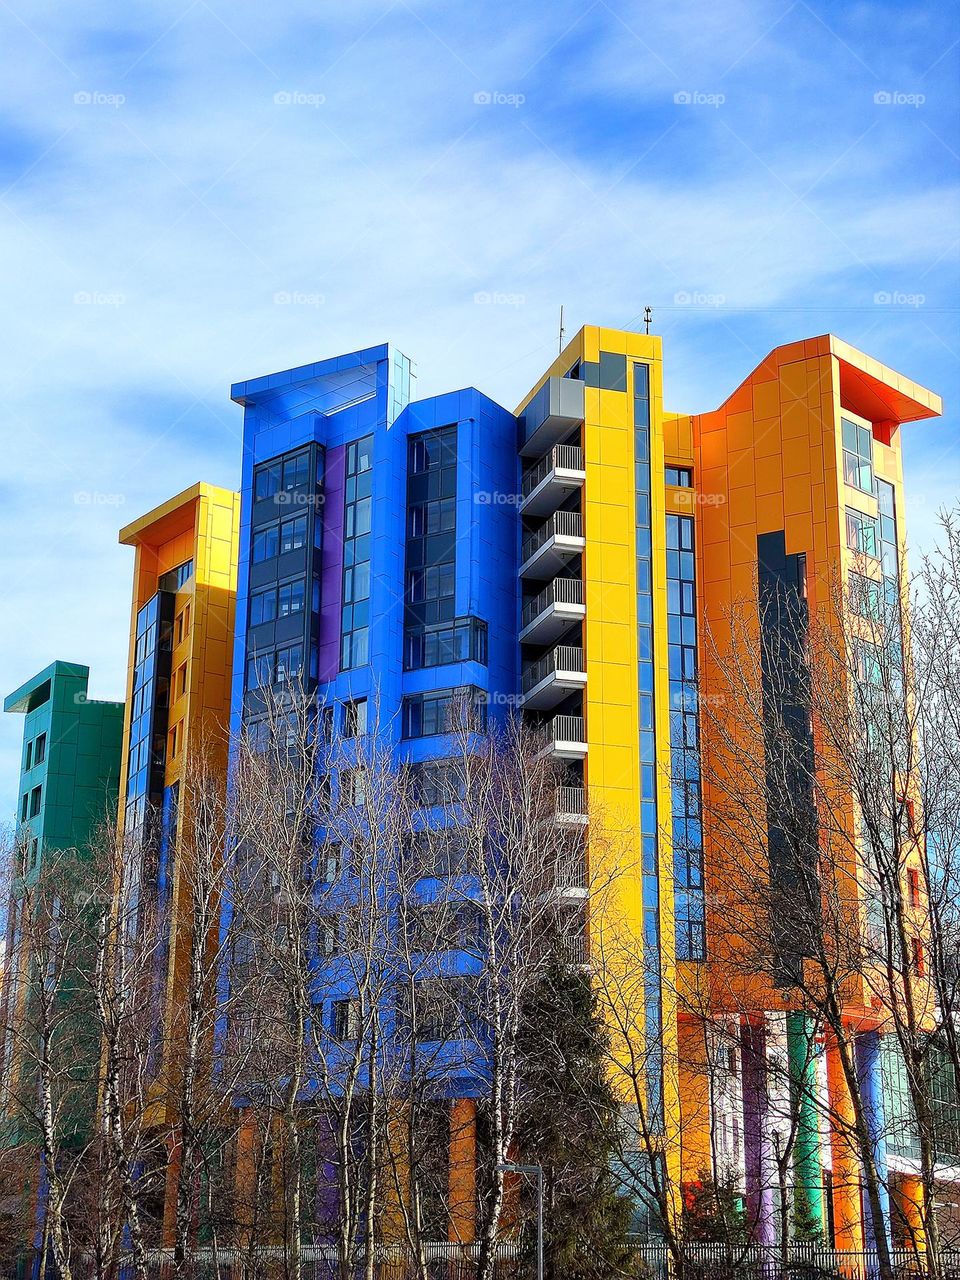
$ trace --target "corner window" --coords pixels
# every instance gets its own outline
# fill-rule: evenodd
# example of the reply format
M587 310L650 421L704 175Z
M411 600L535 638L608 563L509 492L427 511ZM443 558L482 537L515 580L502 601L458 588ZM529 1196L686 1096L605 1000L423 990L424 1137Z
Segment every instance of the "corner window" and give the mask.
M878 555L878 528L876 518L851 508L847 508L845 513L846 521L846 536L848 549L875 559Z
M844 474L845 483L865 493L873 495L875 491L872 458L872 430L847 418L841 418Z

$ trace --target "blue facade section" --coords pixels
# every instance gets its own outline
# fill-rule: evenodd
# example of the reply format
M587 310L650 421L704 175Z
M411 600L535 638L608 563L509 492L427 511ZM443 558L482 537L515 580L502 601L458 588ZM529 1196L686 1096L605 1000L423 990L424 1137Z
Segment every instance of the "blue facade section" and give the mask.
M294 569L316 585L319 596L304 633L311 653L301 669L321 704L332 709L336 729L342 732L358 701L366 699L366 730L394 748L397 761L419 764L449 755L452 743L428 714L416 718L419 736L405 737L404 699L426 704L432 692L472 688L486 705L487 723L502 721L519 706L519 552L517 422L513 415L472 387L412 402L410 362L384 346L238 384L231 391L244 410L240 543L232 711L233 734L257 724L256 663L249 663L261 625L249 628L251 584L262 592L265 564L253 559L253 535L270 517L264 496L263 465L302 451L323 459L322 476L286 495L288 513L302 498L316 505L316 529L302 549L274 552L277 562L299 556ZM433 528L417 527L428 515L443 525L445 599L436 616L472 620L484 643L451 650L433 645L430 664L410 660L410 555L411 543L419 538L422 552ZM444 500L442 518L429 502L412 514L409 479L418 450L442 438L445 444L442 484L453 493ZM317 954L317 966L327 969L326 1008L317 1012L331 1030L352 993L349 964ZM437 956L437 975L455 979L476 968L476 959L461 951ZM433 477L426 475L412 486L432 498ZM475 1066L465 1082L444 1086L456 1091L477 1086ZM423 822L441 822L444 811L423 807ZM425 900L440 887L427 881L423 889ZM358 629L366 629L360 644L352 642Z

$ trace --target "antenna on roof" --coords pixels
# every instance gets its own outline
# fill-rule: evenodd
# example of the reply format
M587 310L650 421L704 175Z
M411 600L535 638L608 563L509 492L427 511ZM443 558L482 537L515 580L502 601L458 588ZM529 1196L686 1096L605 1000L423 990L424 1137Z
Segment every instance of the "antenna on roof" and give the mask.
M645 333L649 336L652 320L652 309L649 305L644 308L644 319Z
M559 333L559 346L558 351L562 354L564 335L563 312L563 306L561 303L560 310Z

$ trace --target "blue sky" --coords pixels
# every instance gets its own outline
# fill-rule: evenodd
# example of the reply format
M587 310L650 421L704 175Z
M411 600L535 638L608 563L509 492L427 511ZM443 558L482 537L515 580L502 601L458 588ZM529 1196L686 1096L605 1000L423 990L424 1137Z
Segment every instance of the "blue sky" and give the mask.
M117 527L199 478L230 486L238 483L240 411L228 401L231 382L388 339L414 358L422 395L472 383L511 407L554 352L560 303L569 333L585 322L630 327L649 303L665 343L668 407L689 410L712 408L775 344L830 330L945 396L945 419L904 432L913 543L929 546L938 506L956 499L960 469L958 442L958 18L952 5L732 0L451 4L448 0L250 3L246 0L85 0L82 5L4 0L0 4L0 252L4 277L0 531L6 624L0 633L0 680L4 694L56 656L90 664L92 696L122 697L132 553L116 544ZM0 716L0 811L12 816L22 721Z

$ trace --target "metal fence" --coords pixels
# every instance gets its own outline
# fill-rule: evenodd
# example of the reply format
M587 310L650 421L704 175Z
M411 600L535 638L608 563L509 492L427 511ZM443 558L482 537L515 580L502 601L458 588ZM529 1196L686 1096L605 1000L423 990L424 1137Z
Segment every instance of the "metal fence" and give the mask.
M685 1247L682 1270L683 1280L879 1280L880 1270L876 1252L842 1252L805 1244L791 1244L786 1260L771 1249L704 1244ZM191 1280L257 1280L274 1277L279 1280L286 1274L280 1248L250 1251L199 1249L184 1273ZM439 1243L426 1246L428 1280L477 1280L477 1248ZM303 1280L342 1280L343 1274L333 1248L321 1246L304 1248L301 1258ZM419 1269L399 1250L378 1250L374 1271L375 1280L423 1280ZM652 1280L671 1280L679 1272L664 1246L644 1246L637 1249L641 1274ZM521 1259L513 1245L499 1246L494 1280L534 1280L535 1266ZM91 1262L77 1258L71 1266L74 1280L133 1280L133 1269L128 1263L110 1272L99 1271ZM923 1257L912 1251L896 1251L892 1258L895 1280L917 1280L928 1273ZM174 1280L175 1270L168 1251L153 1250L148 1257L149 1280ZM3 1273L12 1279L40 1278L38 1260L24 1260L18 1269ZM943 1256L943 1280L960 1280L960 1251ZM366 1273L363 1261L353 1269L354 1280L364 1280ZM44 1280L61 1280L52 1264L47 1268Z

